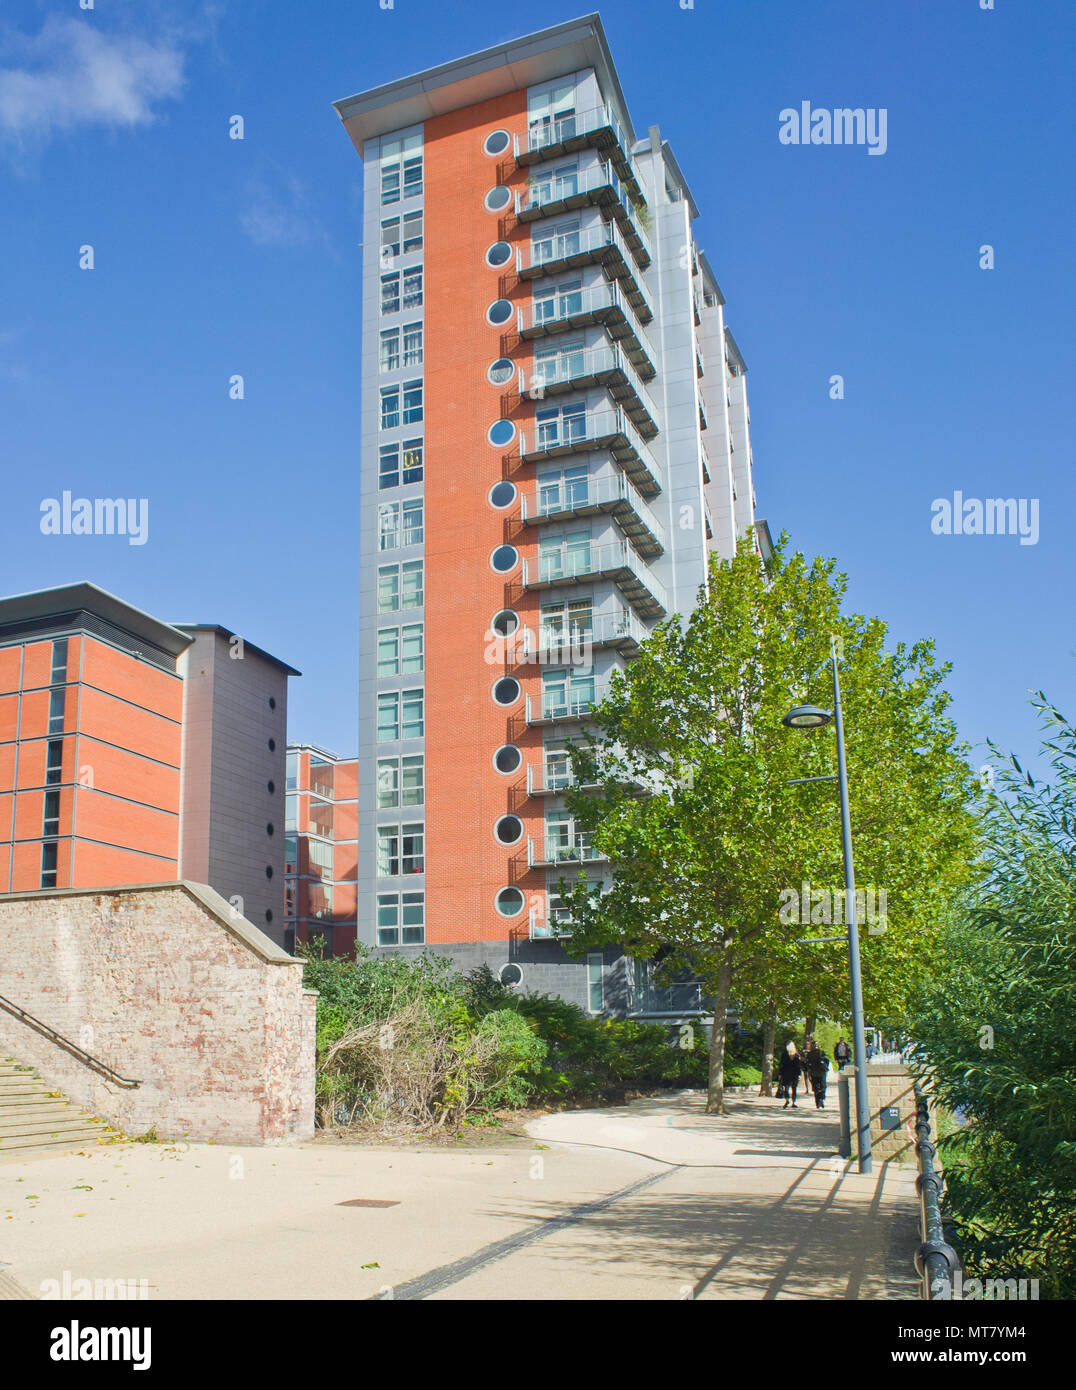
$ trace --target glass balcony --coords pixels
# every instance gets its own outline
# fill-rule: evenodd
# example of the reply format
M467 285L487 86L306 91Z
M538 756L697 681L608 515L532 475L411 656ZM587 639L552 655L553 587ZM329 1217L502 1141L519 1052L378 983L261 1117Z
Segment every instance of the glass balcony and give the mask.
M658 434L657 410L642 380L616 343L560 352L535 359L531 374L521 368L518 374L519 394L523 396L530 392L536 399L602 386L625 412L646 441Z
M520 221L529 222L541 217L557 215L590 205L597 206L606 222L614 218L636 262L644 270L650 265L652 258L650 243L642 224L636 202L610 163L602 163L595 168L565 173L552 172L535 177L526 190L515 194L515 214Z
M529 911L529 936L531 940L552 939L571 936L571 924L567 909L561 908L550 909L548 916L542 916L539 908L535 907Z
M652 497L660 491L657 465L651 453L622 410L611 409L562 414L555 420L541 422L534 434L520 431L520 458L523 463L531 464L566 455L584 453L598 449L608 450L619 467L645 496Z
M570 622L562 626L544 625L537 630L524 629L522 644L517 649L522 661L548 665L575 664L589 665L589 653L595 648L613 648L627 655L635 655L650 634L626 607L616 612L594 615L589 623Z
M527 765L526 789L529 796L546 796L561 795L574 787L593 784L578 784L569 765L564 761L546 762L543 766Z
M553 114L532 122L526 135L514 137L514 153L517 164L526 165L560 157L587 148L598 149L615 164L618 174L633 196L643 198L632 155L630 139L608 106L602 105L585 111Z
M588 718L594 706L602 697L605 692L581 691L569 689L562 691L544 691L540 699L527 694L525 704L525 722L531 727L562 722L579 722Z
M535 497L520 496L520 517L523 524L537 526L575 516L586 516L604 513L613 516L622 530L641 555L651 558L664 552L665 546L664 529L638 491L624 474L618 472L565 479L537 480Z
M575 864L606 862L608 856L593 846L591 833L578 831L571 834L548 836L536 841L528 837L527 846L527 868L544 867L554 867Z
M537 560L523 560L522 583L525 588L542 589L575 584L591 578L607 579L616 584L637 614L645 618L665 617L668 603L663 585L627 542L613 542L604 544L567 545L540 549Z
M529 244L518 248L516 258L516 271L521 279L534 279L591 264L600 264L609 278L618 282L641 324L647 324L653 319L653 309L640 274L615 223L609 223L583 230L535 236Z
M626 303L626 297L614 281L582 289L566 290L549 295L535 297L531 305L520 307L517 312L517 330L521 338L535 339L596 324L603 325L610 339L620 344L641 377L648 382L655 376L656 354L646 334Z

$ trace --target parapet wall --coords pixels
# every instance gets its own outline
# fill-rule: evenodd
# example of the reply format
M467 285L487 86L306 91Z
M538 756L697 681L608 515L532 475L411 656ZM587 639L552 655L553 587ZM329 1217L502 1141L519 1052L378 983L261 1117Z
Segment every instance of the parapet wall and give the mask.
M155 1129L160 1138L261 1144L308 1136L314 1129L315 994L302 988L302 965L247 921L235 915L227 901L208 887L186 881L103 890L64 890L0 896L0 994L139 1086L128 1090L112 1082L0 1007L0 1053L32 1066L76 1104L134 1137Z

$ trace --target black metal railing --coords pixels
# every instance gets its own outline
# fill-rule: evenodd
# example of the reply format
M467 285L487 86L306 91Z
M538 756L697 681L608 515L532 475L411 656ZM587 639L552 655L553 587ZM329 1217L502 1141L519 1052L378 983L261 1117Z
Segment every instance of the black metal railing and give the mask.
M929 1101L920 1084L916 1083L916 1152L919 1171L916 1181L916 1188L920 1198L920 1222L921 1242L915 1253L915 1266L923 1281L923 1298L933 1301L947 1301L953 1299L953 1276L960 1266L959 1254L945 1241L942 1214L943 1179L933 1166L938 1149L932 1140Z
M93 1056L73 1042L17 1005L0 995L0 1007L8 1013L39 1033L114 1084L124 1088L134 1089L140 1086L140 1081L122 1077L104 1062Z

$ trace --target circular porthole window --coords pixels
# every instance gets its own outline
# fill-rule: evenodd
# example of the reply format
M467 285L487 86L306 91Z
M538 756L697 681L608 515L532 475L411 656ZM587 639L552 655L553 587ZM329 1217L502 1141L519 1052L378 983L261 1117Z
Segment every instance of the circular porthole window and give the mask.
M511 774L517 771L522 764L522 754L520 749L513 745L504 745L496 751L493 760L496 770L503 774Z
M512 505L516 498L517 492L515 485L510 482L503 481L495 484L489 491L488 498L490 505L497 509L504 509Z
M524 828L522 821L514 815L505 815L497 821L494 830L495 837L500 844L508 846L516 844L522 839Z
M505 637L511 636L519 627L519 617L513 610L501 610L491 620L490 629L496 636Z
M506 131L502 129L491 132L486 138L483 145L484 152L490 156L497 156L505 152L511 143L510 134Z
M487 311L487 318L490 323L496 326L504 325L511 318L513 310L512 302L505 299L498 299L491 304Z
M495 899L495 905L499 914L505 917L515 917L522 911L524 904L523 893L516 887L506 887L498 892Z
M518 552L511 546L505 545L497 548L492 554L490 560L491 567L498 573L507 573L515 568L519 560Z
M507 186L499 185L488 191L485 200L485 207L492 212L499 212L507 208L512 198L511 190Z
M508 263L512 254L512 249L509 243L502 241L498 241L489 248L486 254L486 260L488 265L493 268L499 268Z
M489 442L496 447L504 447L511 443L516 433L515 425L510 421L501 419L495 422L488 431Z
M507 707L517 702L520 697L521 689L518 681L511 677L504 677L495 683L492 693L495 703L501 706Z
M510 963L503 966L500 971L498 977L502 985L510 988L519 986L522 982L523 976L519 965Z
M492 363L487 374L491 383L498 385L504 384L511 380L515 372L514 364L508 359L501 358Z

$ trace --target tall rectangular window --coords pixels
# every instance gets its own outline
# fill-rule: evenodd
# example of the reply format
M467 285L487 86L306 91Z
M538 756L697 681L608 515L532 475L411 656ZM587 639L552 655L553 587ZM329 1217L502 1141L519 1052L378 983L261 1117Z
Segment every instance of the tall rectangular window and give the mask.
M380 341L379 369L382 373L398 369L400 365L400 328L394 328L380 332Z
M421 608L423 604L423 561L419 560L390 565L380 566L378 570L378 613L395 612L401 609Z
M379 508L379 549L385 550L421 543L423 539L423 503L421 498L381 504Z
M68 648L68 639L53 640L51 651L51 663L50 684L56 684L65 682L67 678Z
M398 427L400 423L400 386L398 384L381 388L380 397L381 402L380 419L380 429L386 430Z
M58 739L49 741L47 745L46 770L46 785L58 783L62 781L63 740Z
M601 953L588 953L587 960L588 1006L591 1013L601 1013L604 1007L603 966L603 959Z
M65 703L66 689L61 687L50 690L48 730L48 734L62 733L64 729Z
M422 737L424 732L424 693L422 689L405 690L379 693L377 699L377 742L381 743Z
M390 809L402 806L417 806L422 804L424 799L424 754L379 759L377 766L377 789L378 809Z
M422 823L406 823L401 826L397 824L377 826L377 876L390 877L424 872L424 827Z
M59 835L60 799L59 791L54 790L45 792L44 799L43 826L42 834L46 837Z
M406 136L382 139L380 147L380 189L382 205L388 205L421 194L423 161L421 133L415 132Z
M384 946L422 944L424 940L424 893L420 891L399 893L377 893L377 945Z
M403 241L402 248L403 254L408 254L421 249L423 245L423 211L420 209L406 213L403 218Z
M403 382L403 424L409 424L420 423L423 419L423 383L421 379Z
M43 843L42 847L41 868L41 888L56 888L57 876L58 847L55 841Z
M381 274L381 311L383 315L400 311L400 275L398 271Z
M401 627L382 628L378 632L377 655L377 676L381 678L402 674L416 674L423 670L423 625L419 623Z
M402 358L404 367L413 367L423 364L423 326L421 322L403 325L403 349Z
M423 441L419 438L381 446L379 453L379 489L387 489L423 481Z
M419 265L402 271L402 304L404 309L412 309L423 306L423 267Z

